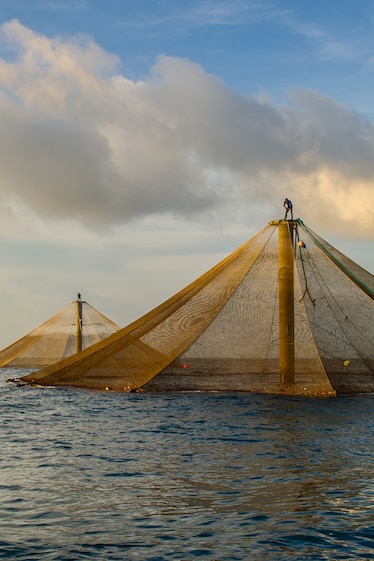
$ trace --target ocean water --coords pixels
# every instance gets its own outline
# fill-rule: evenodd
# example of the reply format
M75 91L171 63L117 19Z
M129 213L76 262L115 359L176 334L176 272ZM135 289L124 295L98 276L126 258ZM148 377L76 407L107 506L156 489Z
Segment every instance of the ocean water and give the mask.
M134 560L144 561L331 560L374 559L374 455L373 451L374 395L343 397L330 400L247 394L197 393L167 394L116 394L64 389L21 387L5 382L8 377L23 374L3 368L0 372L1 417L0 510L0 559L35 560Z

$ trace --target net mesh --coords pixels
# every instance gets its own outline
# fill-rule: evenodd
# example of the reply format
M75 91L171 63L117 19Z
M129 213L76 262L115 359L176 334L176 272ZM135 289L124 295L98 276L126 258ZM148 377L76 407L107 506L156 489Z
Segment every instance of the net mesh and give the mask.
M25 381L42 384L65 385L99 389L158 391L175 390L253 391L258 392L333 395L336 391L363 391L374 390L373 373L373 327L367 323L373 316L373 299L369 292L374 285L372 275L352 263L311 231L300 221L275 221L269 223L261 232L192 284L132 324L107 338L105 342L25 377ZM289 227L293 278L294 321L291 327L294 343L294 382L286 385L280 381L280 347L285 344L280 338L279 324L282 295L279 290L279 225ZM300 231L306 239L306 248L299 248ZM360 283L364 283L368 290L364 290Z
M339 392L350 391L374 391L374 325L373 321L374 309L374 277L302 224L299 230L308 236L307 248L300 250L296 261L303 289L303 298L307 312L310 326L323 364L334 387Z
M121 328L102 314L85 301L74 301L48 320L20 339L0 352L0 366L32 368L39 368L54 363L72 355L104 339Z
M231 297L209 325L179 357L147 385L147 389L211 390L271 392L279 392L284 388L280 382L279 355L278 236L273 231L256 260L250 268ZM295 314L296 318L295 343L295 369L297 373L292 392L330 393L332 390L323 368L309 325L299 283L295 287Z

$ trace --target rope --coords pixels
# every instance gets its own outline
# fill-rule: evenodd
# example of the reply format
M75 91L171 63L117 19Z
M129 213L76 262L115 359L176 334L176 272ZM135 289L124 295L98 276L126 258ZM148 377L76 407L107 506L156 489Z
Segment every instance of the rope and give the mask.
M357 356L366 366L372 373L372 367L361 351L357 349L350 334L348 334L342 324L348 322L357 333L364 337L365 335L346 313L332 293L328 284L323 281L323 277L316 261L312 261L313 265L311 268L314 272L315 278L326 302L332 313L344 337L344 339L320 324L317 324L314 319L309 322L323 331L344 346L348 345L355 350ZM316 244L338 267L352 282L362 288L365 293L373 298L369 292L373 292L345 266L335 257L331 253L301 221L300 219L297 219L298 222L310 236ZM344 356L335 354L329 351L320 342L319 346L325 353L332 357L340 360L344 360ZM336 308L341 312L341 319L335 313L331 301L335 304ZM327 291L329 297L328 299L325 290Z
M374 300L374 291L369 287L360 279L347 267L335 256L330 252L314 234L303 222L299 217L296 221L304 230L324 252L349 278L367 294L370 298Z
M304 265L304 261L302 253L301 248L302 247L298 246L300 259L301 261L303 273L304 280L305 284L305 288L301 299L300 302L305 298L305 294L308 294L310 300L313 305L314 307L315 305L315 299L312 298L310 293L309 290L308 283L306 275L306 273ZM296 227L296 236L298 241L300 241L297 225Z

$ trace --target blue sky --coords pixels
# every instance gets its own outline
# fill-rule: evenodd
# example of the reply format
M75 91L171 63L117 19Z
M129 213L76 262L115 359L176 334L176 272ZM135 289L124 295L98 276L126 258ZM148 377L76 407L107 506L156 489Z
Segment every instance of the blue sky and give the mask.
M296 216L372 273L374 269L372 242L374 234L374 116L372 96L374 69L374 3L370 0L229 0L217 1L135 0L0 0L0 132L1 136L0 223L2 266L0 300L6 324L0 325L0 347L9 344L65 306L80 291L90 304L124 326L182 288L261 229L270 220L281 217L283 196L293 198Z
M135 81L147 76L157 57L161 54L189 59L202 65L206 71L222 78L229 87L237 91L255 93L264 90L270 91L276 99L283 100L288 89L298 88L317 89L365 113L372 114L370 88L373 78L374 46L373 29L374 7L370 0L316 0L312 2L296 0L250 0L214 1L188 0L181 2L170 0L110 0L106 2L99 0L43 0L1 0L0 17L2 22L16 18L27 27L50 37L58 35L68 37L83 33L89 35L106 50L119 56L121 60L121 71Z

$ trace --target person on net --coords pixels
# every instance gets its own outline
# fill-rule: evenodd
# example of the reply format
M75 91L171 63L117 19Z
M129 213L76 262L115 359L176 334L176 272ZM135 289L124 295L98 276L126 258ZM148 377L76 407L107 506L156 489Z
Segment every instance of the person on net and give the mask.
M291 219L293 220L293 205L290 199L286 198L285 199L283 205L286 210L285 215L285 219L287 219L288 212L290 211L291 215Z

